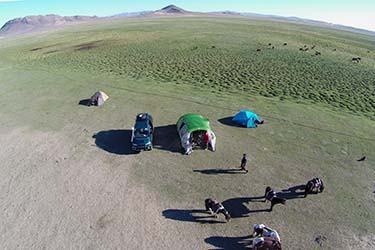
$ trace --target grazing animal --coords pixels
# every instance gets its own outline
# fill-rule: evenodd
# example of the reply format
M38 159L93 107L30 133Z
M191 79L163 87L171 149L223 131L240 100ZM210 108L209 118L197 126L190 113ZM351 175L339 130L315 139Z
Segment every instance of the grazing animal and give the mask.
M255 51L260 52L262 50L259 48Z
M273 206L277 204L281 204L285 205L286 204L286 200L282 198L278 197L277 197L276 193L270 186L266 187L264 198L265 196L265 198L264 202L268 201L267 200L271 202L271 206L269 210L270 211L274 210L273 209Z
M321 52L317 51L315 52L315 56L320 56L321 54Z
M365 161L367 157L365 156L363 156L363 157L357 160L358 161Z
M217 215L217 214L222 213L225 217L225 218L228 222L231 218L230 214L229 213L224 207L222 204L210 198L209 198L205 200L205 207L207 211L208 211L215 216L216 219Z
M334 48L333 51L336 51L338 49Z
M285 46L289 44L285 43L283 45Z
M305 198L308 194L315 193L322 193L324 189L324 185L322 179L318 178L314 178L314 179L308 181L305 187L305 192L304 196Z
M273 45L271 49L274 49L275 47Z
M269 43L268 46L271 46L273 44Z
M352 62L359 63L361 61L361 57L354 57L356 58L352 58Z
M310 48L312 49L315 49L316 45L314 45Z

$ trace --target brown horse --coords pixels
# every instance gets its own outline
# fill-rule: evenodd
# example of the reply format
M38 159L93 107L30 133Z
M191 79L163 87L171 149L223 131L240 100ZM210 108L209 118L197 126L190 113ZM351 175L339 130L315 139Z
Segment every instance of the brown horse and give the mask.
M264 202L268 201L267 200L271 202L271 206L269 210L270 211L274 210L273 209L273 206L277 204L281 204L285 205L287 200L279 197L278 198L276 192L270 187L268 186L265 191L265 195L264 196L265 198Z
M225 217L225 218L228 222L231 218L230 214L229 213L224 207L222 204L210 198L209 198L205 200L205 205L206 211L208 211L215 216L216 219L217 215L218 214L222 213Z

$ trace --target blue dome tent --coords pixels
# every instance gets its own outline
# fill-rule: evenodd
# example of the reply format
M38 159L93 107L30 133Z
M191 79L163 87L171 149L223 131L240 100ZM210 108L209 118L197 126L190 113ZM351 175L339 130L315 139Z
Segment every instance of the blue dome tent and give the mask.
M257 126L257 124L261 124L264 122L260 120L257 114L248 110L241 110L239 113L234 116L232 120L237 123L247 128L256 128Z

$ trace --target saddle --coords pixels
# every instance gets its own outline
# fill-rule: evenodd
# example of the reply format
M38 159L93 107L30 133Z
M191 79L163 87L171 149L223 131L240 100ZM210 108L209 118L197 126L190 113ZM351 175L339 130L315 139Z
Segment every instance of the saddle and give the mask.
M275 191L271 189L271 190L266 193L266 199L270 201L272 201L273 198L276 197L276 192Z
M212 208L213 212L217 214L219 211L224 209L223 205L220 203L216 203L212 205Z

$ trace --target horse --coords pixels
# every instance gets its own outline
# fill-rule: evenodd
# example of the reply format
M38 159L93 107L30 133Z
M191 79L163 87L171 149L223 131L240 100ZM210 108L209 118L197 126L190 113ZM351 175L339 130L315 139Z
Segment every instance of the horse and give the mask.
M305 187L305 192L304 196L305 198L308 194L315 193L322 193L324 189L324 185L322 179L318 178L314 178L314 179L308 181Z
M271 202L271 206L269 210L270 211L274 210L273 209L273 206L277 204L281 204L285 205L287 200L279 197L277 197L276 193L270 186L266 187L264 198L265 196L265 198L264 202L268 201L267 200Z
M255 250L282 250L280 242L273 239L274 238L266 237L258 237L253 240L253 244L252 249Z
M222 213L225 217L226 221L228 221L232 218L231 217L229 213L224 207L222 204L210 198L207 198L205 201L205 205L206 211L208 211L216 217L214 218L217 218L217 214Z
M250 236L257 237L268 237L272 238L277 241L280 242L280 237L276 230L274 230L268 227L263 224L255 224L253 228L254 231L252 235Z
M352 62L359 63L361 61L361 57L354 57L353 59L352 57Z

